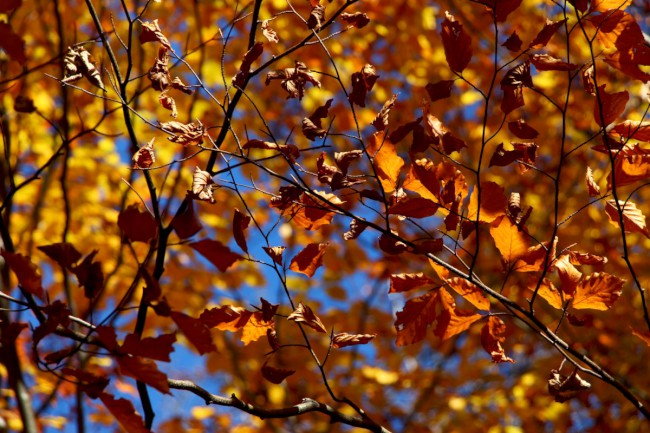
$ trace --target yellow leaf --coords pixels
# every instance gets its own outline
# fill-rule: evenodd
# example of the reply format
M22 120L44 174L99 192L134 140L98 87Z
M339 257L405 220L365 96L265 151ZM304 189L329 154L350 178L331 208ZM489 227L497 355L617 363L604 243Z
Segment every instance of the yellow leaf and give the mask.
M382 130L372 135L367 145L367 151L373 159L373 164L380 182L386 193L389 193L395 190L400 171L404 164L404 161L397 153L395 145L387 138Z
M489 300L478 286L462 278L455 277L448 280L446 282L449 286L451 288L469 302L480 310L489 311L490 307L490 303Z
M605 310L609 309L622 293L622 287L625 280L619 278L613 275L602 273L594 273L581 281L576 288L572 304L573 308L578 309L586 309Z
M506 262L512 263L528 251L528 240L526 235L514 224L511 221L508 217L504 215L494 220L490 228L490 233L495 242L497 248Z

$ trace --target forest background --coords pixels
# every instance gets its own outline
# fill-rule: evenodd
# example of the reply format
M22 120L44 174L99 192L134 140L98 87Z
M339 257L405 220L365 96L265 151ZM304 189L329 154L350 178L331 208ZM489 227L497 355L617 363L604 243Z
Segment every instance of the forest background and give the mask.
M0 431L125 431L331 432L364 431L427 432L648 431L650 317L646 295L650 233L645 223L650 196L649 45L650 3L636 0L507 0L382 2L377 0L131 1L5 1L0 2L0 127L4 152L0 165L0 270Z

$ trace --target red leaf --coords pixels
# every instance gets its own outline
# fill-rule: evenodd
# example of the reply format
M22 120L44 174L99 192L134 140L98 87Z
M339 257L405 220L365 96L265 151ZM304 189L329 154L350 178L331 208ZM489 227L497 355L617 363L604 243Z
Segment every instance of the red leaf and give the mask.
M243 257L238 254L231 252L231 250L220 242L215 240L203 239L197 242L191 243L188 245L198 252L215 266L222 272L224 272L237 261L242 259Z
M198 351L200 355L216 351L217 349L212 340L212 337L210 331L202 319L195 319L183 313L177 312L171 312L170 316L172 319L190 342Z
M505 362L514 363L514 360L505 355L505 353L501 343L505 342L505 335L506 327L504 322L496 316L490 316L487 322L482 329L481 336L481 344L486 351L492 358L493 362L497 363L501 363Z
M125 399L115 399L115 397L106 393L100 393L99 398L124 429L129 433L150 433L150 431L146 428L142 419L136 412L132 403Z
M606 85L598 86L598 93L599 98L594 98L593 115L596 122L599 126L606 126L614 122L623 112L629 99L629 94L626 90L610 94L605 91ZM604 119L604 125L600 122ZM602 111L602 120L601 117L601 109Z
M203 227L195 213L194 206L194 202L188 194L185 198L178 211L172 220L171 225L173 229L180 239L186 239L191 237L200 231Z
M26 62L27 59L25 55L25 42L18 34L14 33L10 26L4 22L0 22L0 46L8 55L12 60L16 61L22 65Z
M262 376L271 383L278 384L282 383L286 378L294 374L295 370L286 369L278 368L270 366L265 362L261 369Z
M22 2L22 0L5 0L0 3L0 13L6 13L21 6Z
M132 160L134 169L149 168L155 161L155 156L153 146L155 140L155 136L146 144L138 149L138 151L133 155Z
M533 49L537 49L545 47L553 36L561 26L565 23L566 19L555 22L547 19L545 25L530 44L529 48Z
M523 91L521 86L501 86L504 94L501 104L501 109L506 115L518 108L519 108L525 105L523 95Z
M103 376L96 375L88 371L65 367L60 371L65 375L74 377L78 382L79 388L90 397L94 399L100 396L109 383L109 379Z
M140 242L147 243L157 235L157 226L154 217L146 210L141 211L138 204L133 204L121 211L118 217L118 225L126 237L132 242Z
M41 276L37 267L31 262L30 258L21 254L8 252L9 251L0 251L0 254L5 260L10 269L15 273L18 280L18 284L26 291L42 299L43 299L44 295L42 284Z
M516 121L508 122L508 129L517 137L521 139L530 140L535 138L540 134L535 129L530 126L522 119Z
M340 15L341 20L351 26L358 28L363 28L371 21L365 13L358 12L354 13L349 13L345 12Z
M141 339L137 334L128 334L119 352L165 362L171 362L170 353L174 351L173 344L176 340L176 336L173 332L172 334L164 334L157 337L150 337Z
M121 373L145 383L150 386L165 394L169 394L169 388L166 375L158 370L156 363L152 360L141 357L123 356L116 357Z
M447 98L451 95L451 91L455 80L443 80L435 83L436 84L428 83L425 87L431 101L432 102L438 100Z
M478 0L478 2L493 10L495 17L497 22L502 22L506 21L508 15L520 6L523 0Z
M251 221L251 217L243 214L237 209L235 209L233 220L233 233L235 240L238 245L244 252L248 253L248 249L244 232L249 225Z
M101 264L102 263L93 261L95 256L99 252L95 250L89 254L77 265L71 268L71 270L77 278L80 286L84 288L84 294L89 299L93 299L103 287L104 283L104 276Z
M517 34L515 30L502 45L510 51L513 52L517 52L521 50L521 47L523 42L522 41Z
M441 206L431 200L419 197L414 197L412 198L407 198L403 199L388 209L388 214L401 215L406 217L419 218L425 218L434 215Z
M451 70L458 73L462 73L469 63L472 57L472 51L471 38L464 30L462 25L449 13L445 11L445 18L442 24L441 35L445 54L447 62Z
M315 273L318 268L322 265L323 259L328 243L312 243L308 245L291 260L290 268L289 269L295 272L304 274L311 278Z

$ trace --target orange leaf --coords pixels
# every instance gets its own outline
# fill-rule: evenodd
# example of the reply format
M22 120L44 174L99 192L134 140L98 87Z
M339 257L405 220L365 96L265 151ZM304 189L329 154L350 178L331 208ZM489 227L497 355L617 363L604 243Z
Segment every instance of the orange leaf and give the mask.
M625 121L614 126L609 132L610 134L619 136L621 141L626 141L632 139L645 142L650 142L650 124L637 121L625 120Z
M471 312L458 309L453 309L444 309L437 319L435 334L443 340L446 340L469 329L472 324L483 318L482 315Z
M464 31L462 24L456 21L455 17L448 12L445 12L445 18L442 23L441 30L441 35L446 59L449 66L452 71L460 73L467 67L472 57L472 51L471 38L468 33Z
M397 312L397 317L395 323L395 327L397 331L397 346L403 346L415 343L424 339L428 327L436 320L436 304L440 301L439 289L416 298L409 299L406 303L402 311Z
M132 160L134 169L149 168L155 161L155 156L153 146L155 140L154 136L148 143L143 146L133 155Z
M602 273L595 273L590 276L584 278L578 285L573 296L572 307L576 309L586 309L605 310L609 309L622 293L622 287L625 281L613 275Z
M590 167L588 167L587 170L586 176L586 180L588 192L591 197L595 197L600 196L601 192L600 193L600 188L593 178L593 173Z
M550 280L544 278L537 292L538 296L539 296L546 301L553 307L560 310L563 309L563 300L562 296L559 291ZM531 281L528 287L532 293L534 292L539 278L534 277ZM565 298L568 299L568 296Z
M404 161L397 153L395 145L386 137L384 132L380 131L373 134L367 144L367 152L371 155L375 169L377 173L378 179L386 193L390 193L395 190L400 171L404 164Z
M512 363L516 362L514 360L505 355L504 349L501 345L505 340L505 335L506 327L504 322L499 318L495 316L490 316L487 322L482 329L481 336L481 344L486 351L492 358L493 362L498 363L508 362Z
M446 280L446 283L457 293L473 305L480 310L489 311L490 309L490 304L489 300L478 286L462 278L454 277Z
M504 215L494 220L490 227L490 233L495 242L496 247L500 252L504 260L509 263L514 263L520 257L528 251L528 239L526 235L518 229L516 225L511 222L510 218Z
M568 255L564 254L553 262L553 265L557 270L562 284L561 287L562 292L568 295L573 295L579 282L582 278L582 273L575 268L570 262Z
M504 193L504 188L494 182L484 180L481 184L481 201L479 221L490 223L500 216L504 214L507 206L507 199ZM475 188L470 198L467 218L475 221L478 213L478 190Z
M640 233L649 238L650 238L650 233L646 225L645 217L632 201L619 201L619 205L622 211L624 229L626 233L635 232ZM611 223L617 227L620 227L619 220L619 214L614 200L608 200L606 203L605 210Z
M129 433L150 433L150 431L146 428L142 419L136 412L132 403L125 399L115 399L115 397L109 394L103 392L98 396L102 402L125 430Z
M318 268L322 265L323 259L328 243L312 243L308 245L291 260L290 269L292 271L304 274L311 278L315 273Z
M264 320L262 312L254 312L250 317L242 329L243 333L242 334L241 341L246 345L267 335L267 330L274 330L274 324L273 320Z
M329 204L339 205L344 204L336 195L319 191L314 191L315 195L302 194L300 198L300 203L291 203L283 212L283 214L290 215L293 222L308 230L317 230L326 225L330 225L335 213L331 208Z
M190 246L214 265L222 272L224 272L238 260L243 259L240 255L232 252L229 248L217 240L203 239L200 241L188 244Z
M614 10L623 10L627 8L632 2L632 0L592 0L590 11L604 12Z
M328 333L325 327L319 318L313 312L311 308L301 303L299 303L295 310L286 318L293 321L298 323L302 323L321 333Z
M618 154L614 163L614 174L610 173L607 180L607 189L611 190L613 187L612 179L614 176L617 187L632 184L640 180L644 180L650 177L650 151L642 148L637 144L630 146L625 146Z
M637 331L633 329L631 333L641 339L644 343L650 347L650 331Z
M419 288L429 286L435 284L435 281L423 273L418 273L414 274L394 274L390 276L390 286L389 293L398 293L405 292Z

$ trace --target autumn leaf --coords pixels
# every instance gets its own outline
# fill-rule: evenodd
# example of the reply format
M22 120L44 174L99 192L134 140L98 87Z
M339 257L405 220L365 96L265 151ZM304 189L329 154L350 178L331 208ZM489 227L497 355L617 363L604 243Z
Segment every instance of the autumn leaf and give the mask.
M629 99L629 94L626 90L619 92L610 94L605 91L605 85L598 86L598 96L594 99L593 112L594 119L599 126L606 126L614 122L623 112Z
M128 334L125 339L119 350L122 353L128 354L165 362L171 362L170 353L174 351L173 344L176 340L175 332L170 334L165 334L154 337L141 338L136 334Z
M536 54L531 56L530 55L530 60L533 65L539 71L572 71L580 68L580 66L574 64L568 63L547 54Z
M93 399L98 398L109 384L109 380L107 377L75 368L63 367L60 372L67 376L70 376L76 380L80 389Z
M169 141L181 144L184 146L191 145L198 145L203 143L203 137L207 135L207 132L204 125L200 122L187 124L175 121L161 123L160 126L164 131L174 134L168 138Z
M328 117L328 113L334 99L329 99L326 103L315 110L309 117L303 118L302 125L302 129L303 133L309 140L313 141L317 138L323 138L328 133L324 128L323 130L321 119Z
M25 53L25 42L20 36L13 31L10 25L5 22L0 22L0 46L9 56L13 60L23 65L27 60Z
M58 243L36 247L49 257L58 263L63 268L69 269L81 259L82 255L76 249L72 244L66 242L62 243Z
M370 64L365 64L361 71L353 73L351 78L352 82L352 90L348 97L349 101L361 107L365 107L365 101L368 93L373 87L379 77L376 73L376 70L374 66Z
M201 170L197 165L194 172L191 193L193 198L204 201L208 201L212 204L216 203L213 194L215 187L215 185L210 174L206 171Z
M553 36L558 30L567 20L553 21L547 19L544 26L529 45L529 48L534 49L539 49L545 47Z
M281 246L277 246L275 247L262 247L263 249L275 263L281 266L283 262L282 257L283 253L286 248L286 247Z
M482 315L471 312L449 307L442 310L442 311L438 317L436 327L434 331L435 335L444 341L467 330L474 323L484 318Z
M523 43L516 32L515 30L507 39L502 45L510 51L512 52L516 52L520 51Z
M287 318L288 319L305 325L310 327L318 332L323 333L327 333L326 328L316 314L307 306L300 302L295 309Z
M150 433L150 430L146 428L142 419L136 412L132 403L128 400L122 398L117 400L114 396L103 392L98 397L124 429L130 433Z
M494 241L497 248L506 262L513 263L520 257L528 251L528 239L526 235L506 216L501 216L493 221L490 227L490 233Z
M318 230L330 224L336 212L331 209L331 205L342 205L343 203L336 195L319 191L314 191L314 194L301 194L299 203L292 203L281 213L291 217L291 221L301 227L311 231Z
M217 350L212 339L209 329L202 319L197 319L180 312L171 312L171 317L181 331L192 345L196 348L200 355L213 352Z
M146 144L139 148L137 152L133 155L132 160L134 169L145 169L151 167L155 161L155 157L153 145L155 137Z
M265 82L267 86L272 80L281 80L281 87L289 94L286 99L295 98L301 101L304 95L306 84L309 83L317 87L321 88L321 83L307 67L304 63L296 60L294 68L288 68L272 71L267 74Z
M436 319L436 306L440 299L439 291L433 291L424 295L414 298L408 300L402 310L397 313L397 317L395 322L395 326L397 333L397 346L403 346L415 343L424 339L428 328Z
M295 370L286 369L269 366L267 362L265 362L261 369L262 376L271 383L278 384L282 383L286 378L294 374Z
M291 260L291 263L289 269L295 272L304 274L311 278L315 273L318 268L322 265L323 259L328 243L313 243L309 244Z
M554 308L560 310L564 309L564 301L570 297L568 295L565 299L560 292L550 280L544 278L538 288L539 278L535 277L530 280L528 287L531 292L537 291L537 295L546 301Z
M395 204L389 207L388 212L389 214L400 215L405 217L418 218L423 218L433 216L441 206L437 203L428 199L420 197L414 197L410 198L406 198L399 201Z
M467 67L472 57L473 49L472 50L471 37L465 31L460 23L449 12L445 12L445 16L441 28L441 35L446 59L449 66L452 71L460 73Z
M561 283L561 287L562 292L568 295L573 296L577 287L583 276L584 275L571 264L568 254L563 254L552 263L553 267L557 270Z
M512 133L518 138L526 140L531 140L536 138L540 134L536 130L527 124L522 118L516 121L508 122L508 130Z
M270 27L270 22L275 18L271 18L263 21L260 27L265 38L270 42L274 43L278 43L279 42L279 38L275 30Z
M514 363L515 361L507 356L506 355L501 343L505 342L505 337L506 325L501 319L496 316L490 316L487 322L482 329L481 334L481 343L484 349L492 358L493 362L497 363L501 363L505 362Z
M150 240L156 237L158 227L154 218L147 210L141 210L138 204L132 204L121 211L118 217L118 226L126 238L132 242L138 242L149 243Z
M646 219L641 210L637 208L634 202L629 201L625 202L619 200L618 205L621 210L624 231L627 233L637 232L642 234L650 239L650 232L646 225ZM608 200L605 205L605 211L609 219L610 223L617 227L620 227L619 211L618 211L615 200Z
M398 155L395 145L386 137L384 131L374 133L366 144L366 148L371 157L379 180L386 193L389 193L395 190L400 172L404 164L404 160Z
M490 311L490 301L479 287L463 278L456 277L445 280L445 281L448 286L470 303L480 310L486 311Z
M232 81L233 86L242 88L247 81L252 65L252 63L260 57L263 51L263 43L257 41L245 54L241 64L240 69L235 76ZM277 38L276 32L270 33L267 29L265 36L273 38L273 34ZM264 32L264 25L261 26Z
M8 252L3 250L0 254L4 259L9 267L15 274L18 280L18 284L26 291L43 299L44 294L41 275L37 267L33 263L30 258L21 254Z
M243 259L240 255L232 252L229 248L217 240L203 239L188 245L191 247L213 264L222 272L224 272L237 261Z
M553 396L555 401L560 403L565 402L579 395L579 393L583 392L591 388L591 384L578 376L576 369L575 371L567 377L563 375L557 370L552 370L548 380L548 387L549 393Z
M370 20L366 14L361 12L350 13L344 12L339 16L341 20L350 26L358 28L362 28L369 24Z
M595 273L582 279L576 288L571 305L575 309L583 309L608 310L622 294L622 287L625 282L625 280L606 273Z
M172 220L170 225L176 233L180 239L186 239L191 237L200 231L203 227L195 213L194 206L194 202L188 194L183 201L179 210Z
M241 340L245 345L258 340L263 337L266 336L269 329L274 330L274 324L273 320L266 320L263 316L263 312L253 312L248 318L248 319L242 327L242 335Z
M172 49L171 45L168 40L164 35L158 23L157 18L151 22L141 22L142 29L139 38L140 43L143 44L149 42L158 42L165 47L170 50Z
M394 94L389 100L385 102L381 110L374 119L371 123L378 131L384 131L388 125L388 118L390 111L393 107L397 98L397 94Z
M392 274L390 277L390 286L389 293L396 293L405 292L419 288L430 286L435 284L435 281L423 273L418 273L414 274Z
M625 120L626 121L616 124L609 132L610 135L614 135L619 137L619 141L627 141L631 139L646 142L650 142L650 123L645 123L637 121Z
M478 196L478 190L475 188L470 198L467 216L468 220L476 220L478 216L478 221L490 223L500 216L503 215L507 206L507 200L505 196L503 187L496 183L491 181L483 181L481 184L481 200L480 213L479 215Z
M169 394L169 388L167 380L167 376L158 369L156 363L152 360L137 356L119 356L116 357L121 373L134 378L156 389L164 394Z
M425 87L431 101L432 102L442 99L448 98L451 94L452 88L455 80L442 80L435 83L428 83Z
M334 334L332 342L332 347L337 349L350 346L361 345L366 344L377 336L374 334L356 334L342 333Z
M245 231L249 225L251 221L251 217L242 213L242 212L235 208L233 216L233 235L238 246L246 253L248 253L248 249L245 236Z

